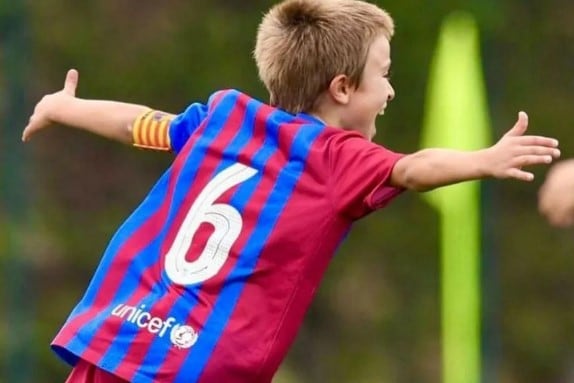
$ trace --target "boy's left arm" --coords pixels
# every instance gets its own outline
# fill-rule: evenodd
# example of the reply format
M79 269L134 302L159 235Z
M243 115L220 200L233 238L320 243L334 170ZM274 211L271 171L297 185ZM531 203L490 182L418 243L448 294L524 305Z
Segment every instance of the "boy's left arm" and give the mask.
M166 151L172 149L169 131L170 126L176 115L154 110L149 110L140 114L133 122L130 127L132 134L132 144L137 147L145 149L162 150Z
M487 178L496 178L500 179L511 178L524 181L531 181L535 178L533 174L522 169L526 166L551 163L553 159L559 157L558 141L552 138L537 136L524 136L529 122L526 113L520 111L518 121L494 146L476 151L465 151L446 149L425 149L404 157L397 162L391 174L390 185L420 191L425 191L447 185L465 181Z
M36 105L27 125L22 133L22 140L27 141L38 132L52 127L56 125L62 125L82 130L123 143L151 149L167 150L171 148L168 128L175 116L171 114L155 111L144 105L105 100L79 99L76 95L79 73L75 70L69 70L64 83L64 88L57 92L45 95Z

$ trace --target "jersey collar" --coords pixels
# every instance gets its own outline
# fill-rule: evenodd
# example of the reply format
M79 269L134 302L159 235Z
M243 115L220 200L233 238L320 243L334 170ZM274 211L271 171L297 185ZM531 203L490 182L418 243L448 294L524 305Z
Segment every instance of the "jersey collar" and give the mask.
M300 112L295 117L303 119L309 122L313 122L323 126L327 125L325 123L325 122L320 119L319 118L312 115Z

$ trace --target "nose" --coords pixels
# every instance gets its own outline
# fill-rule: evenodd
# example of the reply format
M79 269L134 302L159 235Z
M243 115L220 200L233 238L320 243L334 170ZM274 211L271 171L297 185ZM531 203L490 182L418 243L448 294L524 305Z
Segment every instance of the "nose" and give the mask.
M389 82L388 87L389 85L388 101L392 101L395 97L395 91L392 85Z

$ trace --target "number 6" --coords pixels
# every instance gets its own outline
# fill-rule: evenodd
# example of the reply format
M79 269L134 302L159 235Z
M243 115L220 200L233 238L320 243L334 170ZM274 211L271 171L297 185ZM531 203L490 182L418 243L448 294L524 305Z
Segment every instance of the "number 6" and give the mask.
M213 178L200 193L194 202L177 233L174 241L166 255L165 262L165 271L173 283L181 285L190 285L203 282L217 274L228 258L230 249L241 232L243 222L240 213L233 207L227 204L214 204L215 200L228 190L254 176L258 171L239 162L222 171ZM208 240L200 256L193 262L186 261L186 255L191 245L193 237L202 223L209 223L214 227L214 231Z

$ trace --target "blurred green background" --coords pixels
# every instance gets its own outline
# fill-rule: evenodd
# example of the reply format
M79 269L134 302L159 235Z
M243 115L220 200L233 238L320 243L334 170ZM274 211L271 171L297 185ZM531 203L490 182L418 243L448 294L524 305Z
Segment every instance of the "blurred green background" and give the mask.
M63 382L69 369L50 352L48 344L82 293L112 233L139 202L173 158L168 154L137 151L81 132L58 128L43 133L23 146L18 139L34 104L43 94L61 88L67 68L76 67L80 73L78 96L141 103L178 114L191 102L205 99L215 89L234 87L266 100L251 56L257 25L264 11L275 2L262 0L160 1L110 0L86 1L56 0L0 0L0 307L0 383ZM342 382L371 383L441 382L440 286L437 213L415 193L407 193L390 206L359 223L333 261L295 345L274 382L279 383ZM520 109L530 114L530 132L560 138L563 156L574 155L574 136L570 133L574 98L574 3L570 0L496 0L454 1L389 0L379 4L393 15L398 29L392 42L393 82L397 96L378 123L377 141L397 151L410 152L419 148L430 64L442 21L453 10L471 11L481 30L481 49L494 137L498 137L513 124ZM483 322L484 381L490 383L574 383L574 238L572 231L551 229L536 212L536 193L547 169L535 168L536 179L532 184L498 181L485 183L486 197Z

